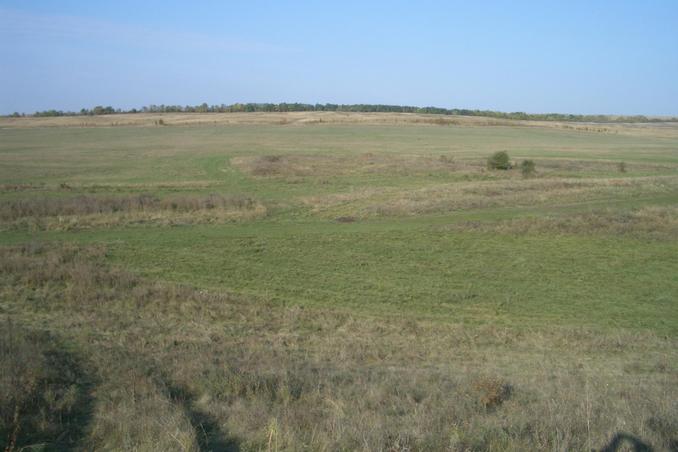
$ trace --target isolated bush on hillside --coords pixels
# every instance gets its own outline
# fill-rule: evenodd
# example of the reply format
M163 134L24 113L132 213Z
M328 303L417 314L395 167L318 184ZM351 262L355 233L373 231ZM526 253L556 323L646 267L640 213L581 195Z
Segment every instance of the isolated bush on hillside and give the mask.
M488 158L487 164L488 168L493 170L497 169L506 170L511 169L511 165L509 156L506 151L498 151Z
M532 160L523 160L520 166L522 175L526 178L529 177L533 176L536 171L536 165L534 161Z

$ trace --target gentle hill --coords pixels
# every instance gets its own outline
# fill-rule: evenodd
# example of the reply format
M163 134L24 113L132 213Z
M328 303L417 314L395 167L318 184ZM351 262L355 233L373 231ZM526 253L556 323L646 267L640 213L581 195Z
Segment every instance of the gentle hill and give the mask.
M255 112L233 113L125 113L110 115L90 115L39 117L32 116L20 117L0 117L0 128L71 127L108 127L123 126L130 127L171 126L226 125L294 125L339 124L390 125L476 126L533 127L562 129L586 132L661 136L668 137L678 137L678 122L651 122L647 123L595 122L542 121L492 118L494 117L408 113L339 112L317 111L304 111L302 112Z

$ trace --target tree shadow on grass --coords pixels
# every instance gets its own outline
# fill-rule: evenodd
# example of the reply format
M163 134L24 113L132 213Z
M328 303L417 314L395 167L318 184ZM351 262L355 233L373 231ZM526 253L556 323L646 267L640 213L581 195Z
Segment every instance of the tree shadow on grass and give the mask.
M639 438L627 433L618 433L610 440L611 441L600 450L602 452L614 452L622 450L631 450L634 452L653 452L654 449L647 443L643 441Z
M194 428L198 442L201 451L224 452L236 452L240 451L240 446L237 440L229 436L220 427L217 421L212 416L195 406L195 396L182 386L170 384L166 381L166 386L168 389L171 397L182 409Z
M43 451L67 451L76 449L84 437L93 415L93 399L91 394L94 381L83 369L76 354L68 351L58 340L48 333L27 331L8 322L0 326L0 357L2 361L3 384L0 390L4 392L0 397L0 449L7 451L33 449L37 448Z

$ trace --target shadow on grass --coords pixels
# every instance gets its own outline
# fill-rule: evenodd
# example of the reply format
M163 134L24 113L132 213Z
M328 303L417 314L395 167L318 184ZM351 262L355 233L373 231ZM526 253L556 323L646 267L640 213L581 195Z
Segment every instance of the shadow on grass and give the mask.
M220 428L218 423L212 416L195 406L195 396L190 393L186 388L166 382L171 397L174 402L183 409L184 413L190 421L196 434L201 451L224 452L236 452L240 451L240 446L237 440L229 436Z
M617 433L606 446L599 450L602 452L613 452L630 450L634 452L653 452L654 449L648 444L639 438L627 433Z
M3 343L1 348L2 370L7 378L0 389L5 393L0 396L0 413L3 422L0 426L0 449L7 451L38 449L44 451L66 451L78 449L93 415L93 399L91 395L95 382L84 370L75 354L68 351L58 340L48 333L24 331L8 322L0 327Z

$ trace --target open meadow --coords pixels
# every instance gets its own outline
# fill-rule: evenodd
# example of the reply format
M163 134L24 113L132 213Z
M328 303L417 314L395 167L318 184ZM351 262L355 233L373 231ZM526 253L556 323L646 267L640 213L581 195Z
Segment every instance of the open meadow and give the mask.
M678 450L678 123L600 124L502 120L453 116L305 112L258 114L149 114L47 118L0 118L0 445L7 450L153 450L312 451L537 450ZM489 169L486 159L499 150L508 152L513 169ZM524 160L534 161L535 171L521 171Z

